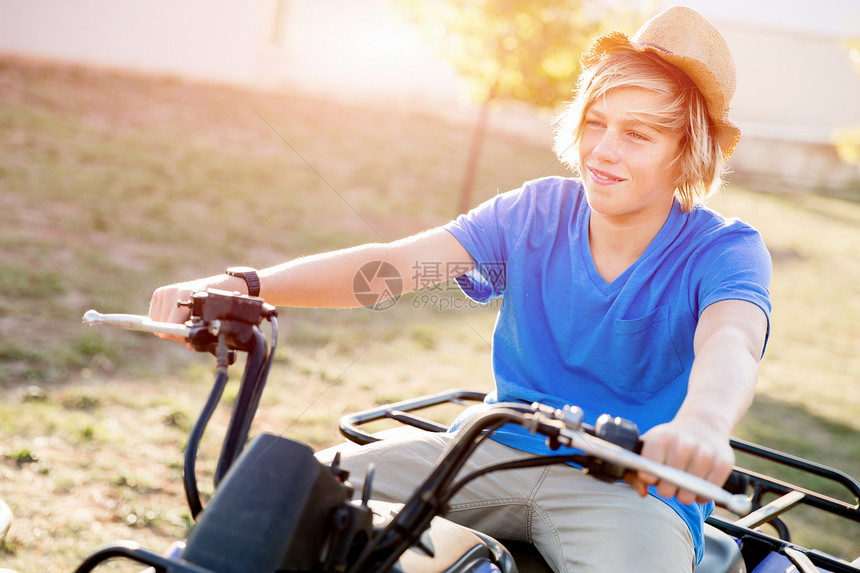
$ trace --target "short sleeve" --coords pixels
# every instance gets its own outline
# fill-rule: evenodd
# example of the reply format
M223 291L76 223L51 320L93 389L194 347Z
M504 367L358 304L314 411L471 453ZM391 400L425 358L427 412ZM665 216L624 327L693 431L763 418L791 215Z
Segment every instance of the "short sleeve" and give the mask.
M707 264L701 265L701 273L700 288L698 292L698 315L710 305L723 300L742 300L753 303L762 309L768 319L768 336L770 331L770 317L772 308L769 289L772 272L772 263L770 255L760 235L751 227L739 222L733 222L729 231L724 233L710 245L706 259Z
M528 223L532 194L527 183L522 188L497 195L465 214L447 224L444 228L454 236L470 254L474 266L473 270L456 278L459 285L466 295L479 302L487 302L504 294L506 286L506 276L508 256L511 246Z

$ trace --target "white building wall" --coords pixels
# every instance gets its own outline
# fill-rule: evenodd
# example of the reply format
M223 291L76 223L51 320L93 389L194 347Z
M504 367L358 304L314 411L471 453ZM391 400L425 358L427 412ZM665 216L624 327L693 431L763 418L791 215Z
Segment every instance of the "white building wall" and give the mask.
M860 75L854 72L847 47L843 45L838 37L749 27L735 25L725 27L724 34L737 56L738 86L734 108L734 117L750 135L782 138L819 143L829 143L832 130L850 124L860 124Z
M230 81L247 81L252 78L256 59L258 2L237 0L0 0L0 52L177 74L200 78L220 79Z
M681 3L699 11L714 23L725 37L736 62L738 82L731 118L742 130L742 139L731 161L732 180L772 189L806 189L860 187L860 167L841 162L832 143L833 129L860 124L860 77L852 64L844 39L860 37L860 0L818 0L806 2L788 2L784 0L665 0L663 4Z
M721 29L737 57L738 87L732 116L744 134L731 165L738 179L762 187L776 189L793 188L812 189L860 187L860 167L841 162L832 143L835 129L860 125L860 76L854 70L847 48L836 35L772 29L728 23Z

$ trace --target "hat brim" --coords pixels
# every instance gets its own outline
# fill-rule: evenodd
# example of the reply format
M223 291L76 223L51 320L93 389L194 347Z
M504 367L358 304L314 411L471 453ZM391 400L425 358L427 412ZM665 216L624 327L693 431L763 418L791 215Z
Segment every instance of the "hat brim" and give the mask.
M706 100L709 115L714 125L716 138L720 146L724 162L732 155L741 137L741 131L724 116L728 106L717 78L704 63L696 59L671 53L657 46L635 43L626 34L615 31L597 37L588 50L582 54L580 61L582 69L587 69L600 61L605 54L620 48L627 48L642 52L654 53L686 74L698 88Z

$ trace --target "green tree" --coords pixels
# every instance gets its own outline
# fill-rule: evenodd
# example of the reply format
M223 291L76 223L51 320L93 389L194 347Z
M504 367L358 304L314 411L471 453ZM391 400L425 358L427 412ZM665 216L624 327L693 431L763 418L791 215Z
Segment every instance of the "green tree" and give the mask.
M514 100L545 108L556 108L563 102L570 99L579 67L579 57L595 36L609 29L635 30L643 18L642 10L631 10L632 2L602 0L549 0L542 2L526 0L392 0L395 5L403 9L445 59L449 61L464 82L470 96L481 107L473 134L457 211L464 212L470 207L472 189L489 118L490 108L495 101Z

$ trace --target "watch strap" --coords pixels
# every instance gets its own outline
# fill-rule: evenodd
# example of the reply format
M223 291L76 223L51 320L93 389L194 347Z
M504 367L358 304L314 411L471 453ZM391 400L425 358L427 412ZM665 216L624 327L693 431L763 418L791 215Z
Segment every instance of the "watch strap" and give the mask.
M261 288L260 280L256 269L245 267L232 267L227 269L226 274L243 279L247 286L249 296L255 297L259 296Z

